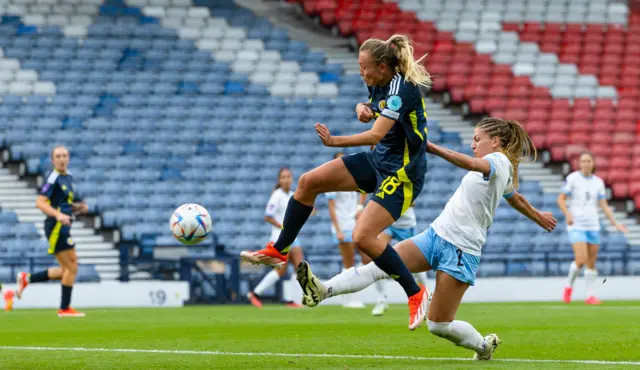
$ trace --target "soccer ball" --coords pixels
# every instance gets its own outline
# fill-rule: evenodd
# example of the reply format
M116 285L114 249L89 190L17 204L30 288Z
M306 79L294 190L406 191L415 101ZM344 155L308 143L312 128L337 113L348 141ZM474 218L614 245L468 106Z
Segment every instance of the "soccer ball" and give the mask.
M178 207L173 213L170 219L170 227L174 237L183 244L192 245L198 244L204 240L212 229L212 220L207 210L198 204L190 203Z

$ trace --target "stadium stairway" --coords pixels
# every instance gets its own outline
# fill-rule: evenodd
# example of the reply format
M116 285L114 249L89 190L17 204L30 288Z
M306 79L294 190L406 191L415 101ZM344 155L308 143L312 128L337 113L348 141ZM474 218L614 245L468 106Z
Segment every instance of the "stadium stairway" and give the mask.
M321 51L326 54L328 64L338 64L342 66L346 74L359 73L359 64L357 59L351 49L354 45L351 41L333 33L320 25L310 26L308 21L305 15L301 15L298 8L289 3L270 0L265 1L247 0L236 0L235 2L245 8L249 9L257 16L265 18L275 24L287 30L292 39L305 42L309 47L311 52Z
M458 114L433 99L428 98L424 100L427 102L429 120L438 121L443 131L458 133L465 145L470 145L473 137L474 123L464 119ZM553 173L551 169L545 167L540 159L536 162L525 162L520 165L520 176L526 180L539 182L545 195L552 195L557 196L563 183L563 176ZM612 205L615 217L621 223L626 225L629 229L627 238L631 246L640 246L640 227L635 220L628 216L626 212L618 210ZM284 11L294 5L281 3L279 8L271 1L244 1L238 3L248 8L258 14L266 16L264 7L276 8L279 15ZM302 38L312 48L325 51L332 50L331 46L327 44L326 40L311 38L300 32L296 33L293 32L289 35L293 38ZM271 16L270 21L285 29L291 18ZM604 214L600 212L601 223L610 233L616 230L610 226ZM357 53L351 52L343 52L343 58L348 58L349 53L352 60L357 60ZM557 213L557 206L552 210ZM404 5L400 1L400 8ZM309 19L307 23L312 23Z
M91 227L81 222L74 222L72 234L76 245L79 264L94 264L102 280L113 280L118 278L120 274L119 259L119 253L111 242L106 242L102 235L97 235ZM40 236L44 240L44 217L41 211L35 207L37 192L24 181L20 180L17 175L11 174L7 168L0 168L0 206L3 210L15 212L20 223L34 224Z

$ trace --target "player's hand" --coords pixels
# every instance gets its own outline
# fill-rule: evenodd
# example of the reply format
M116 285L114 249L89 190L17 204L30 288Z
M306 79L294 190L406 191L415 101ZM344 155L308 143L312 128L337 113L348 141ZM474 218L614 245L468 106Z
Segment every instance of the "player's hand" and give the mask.
M337 238L341 243L344 242L344 233L342 231L338 231L336 237L337 235Z
M629 231L628 230L626 226L624 224L616 223L615 226L616 229L621 232L625 234Z
M56 216L56 220L62 224L62 225L69 226L71 223L71 217L68 215L61 213L60 213Z
M370 105L362 103L359 103L356 107L356 111L358 120L364 123L367 123L371 121L375 116L374 112L373 111L370 106Z
M84 214L88 213L88 206L83 202L79 203L76 203L72 204L72 211L77 214Z
M542 228L549 232L553 231L557 224L557 220L556 220L551 212L540 212L539 214L539 218L538 223Z
M317 123L316 122L315 127L315 128L319 137L322 141L324 145L328 147L332 147L333 145L333 139L327 126L323 124Z
M568 214L566 217L566 221L567 225L571 226L572 224L573 226L573 218L571 214Z

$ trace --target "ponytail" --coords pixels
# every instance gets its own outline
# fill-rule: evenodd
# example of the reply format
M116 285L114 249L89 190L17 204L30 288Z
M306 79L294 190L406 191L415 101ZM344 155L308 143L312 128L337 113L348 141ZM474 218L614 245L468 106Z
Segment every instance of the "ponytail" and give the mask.
M477 127L486 133L491 137L499 137L501 142L502 152L508 158L512 165L513 169L513 184L515 189L519 186L518 167L524 158L529 158L533 153L533 162L537 157L537 151L533 142L527 133L517 120L505 120L494 118L488 118L479 122Z
M427 87L431 85L431 77L422 63L426 55L417 60L414 60L414 49L411 41L409 37L405 35L395 34L385 41L372 38L365 41L360 47L360 51L368 51L377 64L386 64L395 71L400 73L404 76L405 80L419 86L423 86Z

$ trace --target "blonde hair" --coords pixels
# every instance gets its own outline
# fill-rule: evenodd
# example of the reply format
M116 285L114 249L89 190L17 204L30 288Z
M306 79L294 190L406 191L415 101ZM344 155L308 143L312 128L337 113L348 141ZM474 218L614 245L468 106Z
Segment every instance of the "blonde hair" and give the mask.
M499 137L501 144L503 153L507 156L513 167L513 181L514 189L518 187L518 169L519 163L525 158L529 158L533 153L533 162L537 157L537 151L533 142L527 133L517 120L506 120L495 118L485 118L477 124L477 128L482 130L490 137Z
M432 82L431 77L422 63L423 60L426 56L426 54L417 60L414 60L414 49L411 41L409 37L405 35L395 34L385 41L373 38L367 39L360 47L359 52L368 51L377 64L385 64L395 71L400 73L404 76L405 80L419 86L430 86Z

